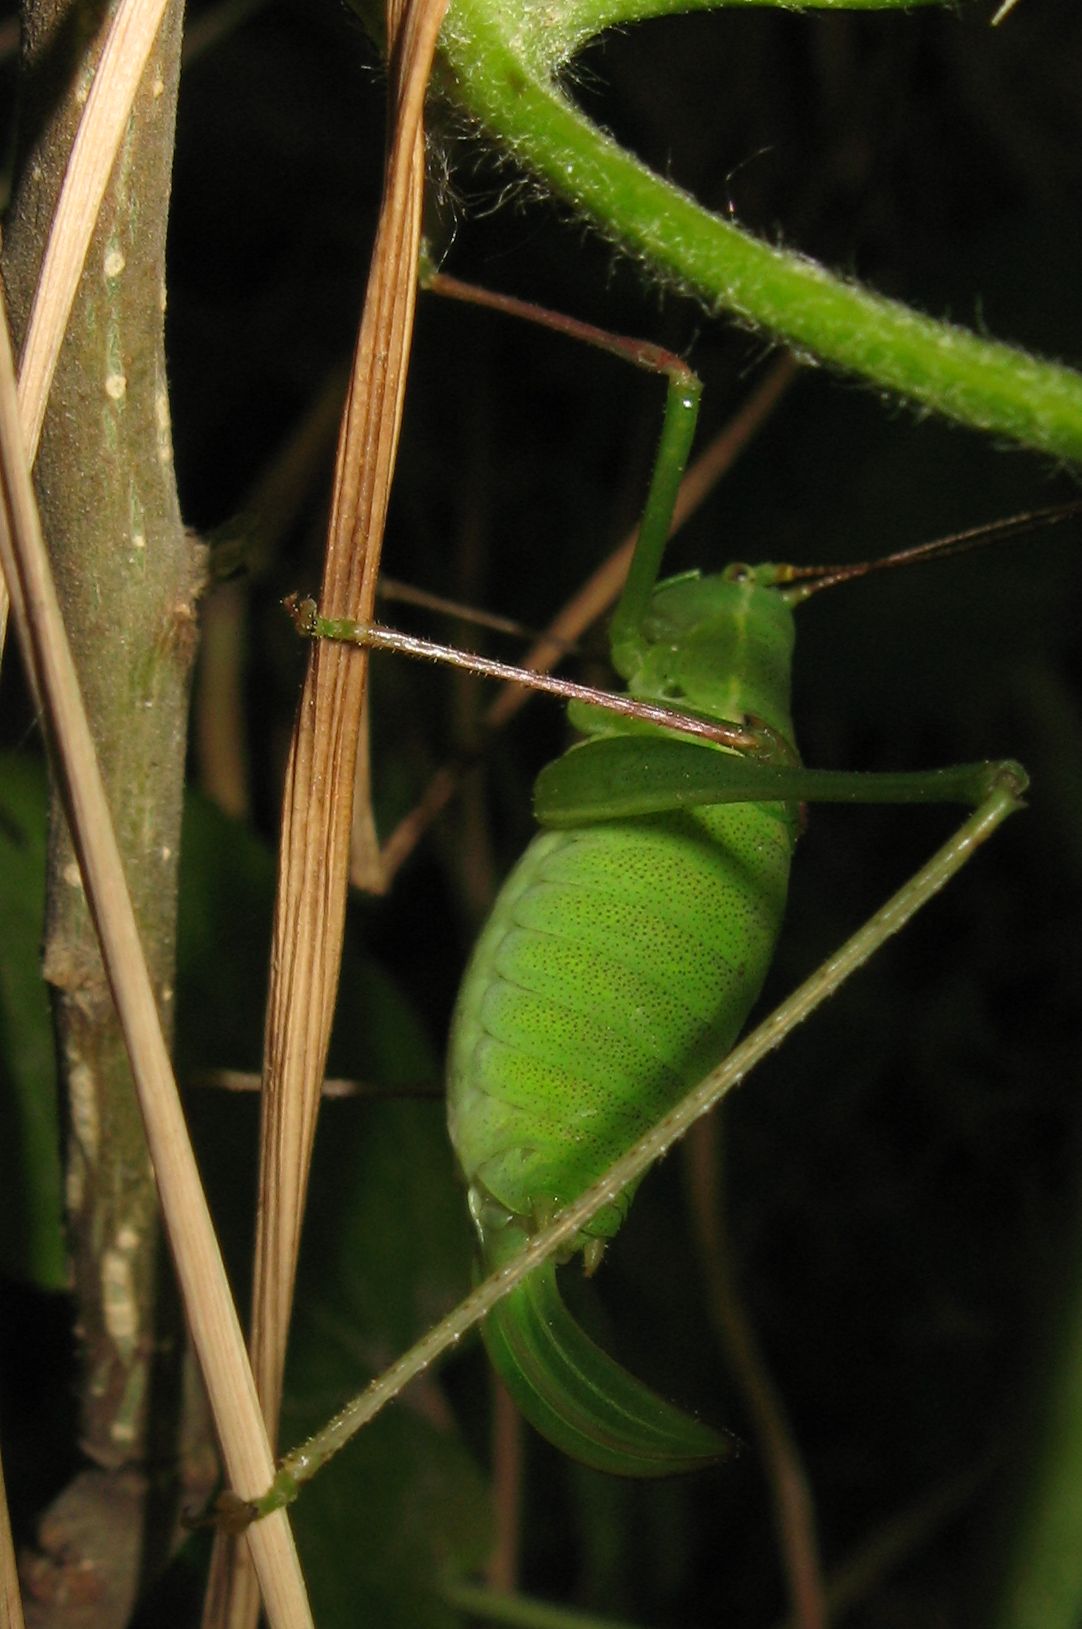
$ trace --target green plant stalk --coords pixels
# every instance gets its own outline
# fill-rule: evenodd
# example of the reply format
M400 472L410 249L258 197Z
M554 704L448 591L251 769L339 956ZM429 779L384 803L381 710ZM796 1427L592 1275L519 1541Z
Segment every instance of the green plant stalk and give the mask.
M511 6L504 0L454 0L442 31L443 91L522 166L657 276L700 297L710 308L767 330L786 343L956 421L1067 460L1082 459L1082 375L929 317L838 277L798 253L767 244L703 208L677 187L654 174L588 120L564 95L555 76L588 38L610 24L708 5L679 5L670 0L583 0ZM820 0L819 9L855 9L836 0ZM861 0L861 9L875 9L878 0Z
M1073 1254L1065 1281L1056 1285L1057 1308L1032 1369L1040 1389L1033 1408L1023 1414L1027 1426L1020 1457L1005 1566L994 1609L987 1617L992 1629L1076 1629L1082 1618L1082 1230L1075 1216Z
M201 557L182 525L173 469L163 342L164 251L179 64L181 5L169 7L147 67L94 233L52 389L34 474L53 568L165 1031L172 1029L177 879L188 702ZM52 989L58 1060L67 1097L66 1202L82 1363L80 1440L90 1459L110 1472L175 1454L182 1330L164 1279L156 1194L124 1045L62 810L54 798L51 822L44 971ZM23 22L26 104L23 123L33 142L23 154L4 248L3 271L17 335L25 328L45 241L88 85L110 17L67 0L25 0ZM134 1572L117 1588L136 1588L146 1555L132 1557Z
M639 1629L638 1625L619 1620L576 1611L539 1601L528 1596L501 1594L483 1587L466 1584L452 1584L443 1590L445 1602L482 1622L507 1626L511 1629Z

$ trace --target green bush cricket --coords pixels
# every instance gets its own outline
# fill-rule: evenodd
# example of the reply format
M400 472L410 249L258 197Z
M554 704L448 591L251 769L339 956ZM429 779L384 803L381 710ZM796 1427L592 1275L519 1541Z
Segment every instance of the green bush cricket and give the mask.
M582 1253L589 1272L620 1224L642 1172L739 1074L713 1093L691 1090L730 1051L762 984L782 918L789 865L806 802L957 802L975 809L953 838L837 956L754 1034L757 1059L926 902L1021 801L1026 772L1009 760L897 775L807 770L799 762L787 709L794 606L815 592L869 571L951 553L1075 514L1078 503L1042 511L846 568L733 565L721 574L657 581L673 504L694 431L700 386L687 366L667 353L556 318L552 324L669 376L666 417L636 552L612 627L613 660L629 691L621 697L519 671L381 628L330 621L302 601L297 619L302 631L448 662L571 697L573 723L587 738L540 774L534 809L544 827L505 884L464 978L455 1017L449 1064L449 1121L487 1271L505 1280L483 1329L490 1356L528 1419L557 1445L590 1466L629 1476L658 1476L691 1470L729 1454L733 1440L665 1402L604 1354L577 1325L559 1297L553 1254L525 1274L523 1260L556 1218L572 1218L594 1197L591 1211L566 1237L563 1255ZM301 1483L406 1382L409 1354L375 1400L379 1382L287 1461L273 1487L248 1512L260 1514L292 1498ZM549 319L521 302L449 286L444 291L541 321ZM424 1363L461 1333L426 1337Z

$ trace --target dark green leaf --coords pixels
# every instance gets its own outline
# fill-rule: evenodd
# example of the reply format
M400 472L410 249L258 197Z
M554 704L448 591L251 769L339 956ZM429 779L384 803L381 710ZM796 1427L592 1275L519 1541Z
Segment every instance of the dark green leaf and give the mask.
M41 968L45 872L47 784L43 762L26 754L10 753L0 758L0 912L4 924L0 942L0 1271L48 1289L64 1289L67 1282L62 1225L62 1203L55 1065L49 1005Z

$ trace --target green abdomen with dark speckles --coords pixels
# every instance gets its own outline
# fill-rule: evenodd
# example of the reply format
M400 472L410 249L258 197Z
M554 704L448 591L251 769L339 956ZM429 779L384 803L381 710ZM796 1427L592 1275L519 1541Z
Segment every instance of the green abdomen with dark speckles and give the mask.
M731 806L540 835L530 846L504 886L476 949L458 1001L450 1049L449 1112L452 1139L477 1208L487 1200L532 1225L573 1199L730 1050L764 981L782 918L792 842L790 824L775 807ZM626 1192L591 1223L589 1233L607 1239L616 1231L631 1196Z
M503 887L467 970L456 1009L449 1058L449 1125L482 1239L505 1219L519 1218L527 1233L576 1196L730 1050L762 985L781 924L794 837L794 812L782 805L718 806L546 833L535 838ZM658 637L650 652L649 671L628 688L730 719L752 710L790 738L787 694L768 710L775 679L788 683L787 611L770 592L770 613L781 625L781 657L776 637L756 643L758 627L723 604L702 610L704 592L756 600L768 591L707 579L678 579L656 593ZM627 1191L592 1220L588 1233L601 1240L616 1232L631 1196ZM627 729L622 723L592 714L596 730ZM698 612L689 624L681 605L693 600Z

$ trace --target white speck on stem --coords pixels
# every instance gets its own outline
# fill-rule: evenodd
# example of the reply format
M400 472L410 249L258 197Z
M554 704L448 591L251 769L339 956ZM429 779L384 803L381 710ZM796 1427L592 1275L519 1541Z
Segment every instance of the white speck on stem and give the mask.
M63 870L63 880L69 886L75 888L82 888L82 879L81 872L77 863L73 861L67 864Z
M77 1214L82 1208L85 1190L86 1165L81 1151L77 1143L69 1152L65 1175L65 1203L69 1214Z
M99 1119L94 1077L86 1063L74 1062L68 1072L68 1085L72 1131L88 1164L96 1163L99 1144Z
M124 271L126 264L126 259L121 249L114 244L108 248L104 259L103 270L107 279L115 279Z
M106 394L111 400L118 401L125 397L127 385L126 376L121 373L111 373L106 376L105 383Z
M155 397L155 414L157 433L159 462L167 465L171 460L172 453L171 436L171 422L168 396L164 388L158 388Z
M135 1299L132 1270L128 1252L123 1249L107 1248L101 1258L102 1303L106 1330L119 1351L128 1354L132 1351L138 1327L138 1313Z

